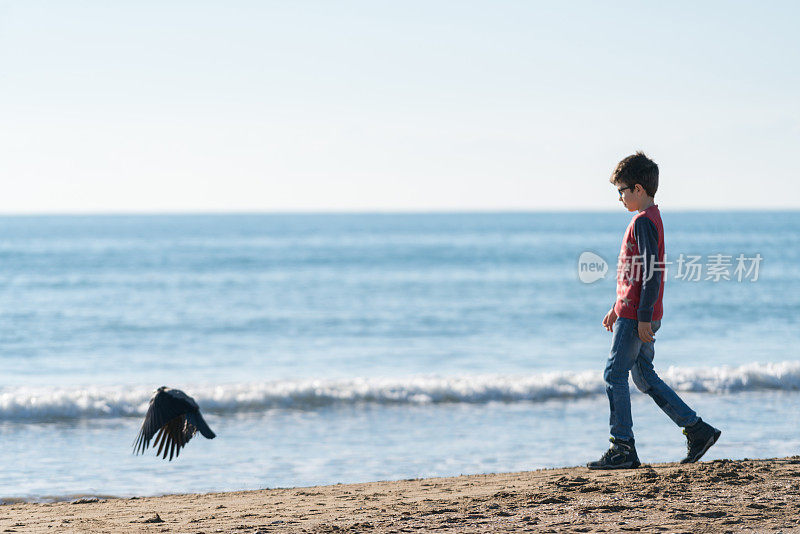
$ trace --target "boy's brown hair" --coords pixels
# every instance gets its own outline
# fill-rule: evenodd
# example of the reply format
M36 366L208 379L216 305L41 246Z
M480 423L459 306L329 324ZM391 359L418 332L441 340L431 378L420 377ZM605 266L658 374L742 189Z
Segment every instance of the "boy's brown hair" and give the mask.
M610 181L613 184L623 184L630 187L640 184L643 188L649 197L654 197L658 188L658 166L641 151L637 151L636 153L625 158L619 162L611 176Z

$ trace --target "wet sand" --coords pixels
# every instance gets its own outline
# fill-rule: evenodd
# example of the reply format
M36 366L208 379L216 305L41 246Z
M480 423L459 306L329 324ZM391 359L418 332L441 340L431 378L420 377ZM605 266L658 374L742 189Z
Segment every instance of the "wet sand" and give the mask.
M85 500L55 503L19 503L0 506L0 532L184 532L188 533L347 532L678 532L682 533L765 532L800 532L800 456L779 459L700 462L693 465L655 464L624 471L591 471L582 467L511 473L240 492L178 495L145 498Z

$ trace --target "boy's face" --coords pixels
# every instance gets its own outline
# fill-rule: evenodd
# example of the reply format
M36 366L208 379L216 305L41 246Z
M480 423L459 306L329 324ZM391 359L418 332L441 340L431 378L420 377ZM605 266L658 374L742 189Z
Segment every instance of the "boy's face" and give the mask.
M623 183L614 184L618 190L620 203L621 201L627 210L631 212L638 211L642 203L644 192L644 190L640 184L636 184L633 186L628 186Z

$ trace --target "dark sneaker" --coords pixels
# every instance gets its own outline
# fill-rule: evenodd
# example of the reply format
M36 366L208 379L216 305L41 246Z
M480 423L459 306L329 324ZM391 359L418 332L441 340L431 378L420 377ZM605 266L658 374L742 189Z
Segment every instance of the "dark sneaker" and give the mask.
M701 418L695 424L684 428L683 432L687 437L687 456L679 463L693 463L699 460L716 442L721 435L721 431L702 421Z
M587 463L587 468L597 470L620 469L629 469L638 468L640 464L635 448L634 440L624 440L612 437L610 440L612 445L603 455L600 460Z

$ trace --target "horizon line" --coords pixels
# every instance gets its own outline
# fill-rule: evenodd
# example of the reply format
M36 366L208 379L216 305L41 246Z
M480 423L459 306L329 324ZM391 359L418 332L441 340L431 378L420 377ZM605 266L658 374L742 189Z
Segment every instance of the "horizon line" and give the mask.
M333 209L319 210L303 209L269 210L149 210L112 211L18 212L0 212L1 218L28 217L92 217L135 216L217 216L240 215L375 215L485 215L556 213L617 213L623 211L619 209L575 208L548 208L514 209L493 208L453 209L439 208L437 209L379 209L337 210ZM800 212L800 207L780 207L776 208L760 207L727 207L687 208L668 209L672 213L733 212L755 213L772 212Z

